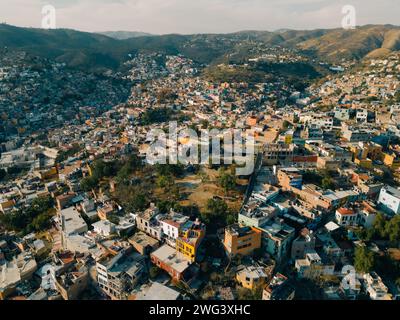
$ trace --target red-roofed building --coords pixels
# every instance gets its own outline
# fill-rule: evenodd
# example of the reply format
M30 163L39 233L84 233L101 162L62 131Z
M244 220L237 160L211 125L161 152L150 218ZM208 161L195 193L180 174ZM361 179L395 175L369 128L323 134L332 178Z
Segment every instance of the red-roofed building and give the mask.
M337 223L342 226L352 226L357 224L357 221L358 213L355 211L354 210L342 207L337 210L335 215Z

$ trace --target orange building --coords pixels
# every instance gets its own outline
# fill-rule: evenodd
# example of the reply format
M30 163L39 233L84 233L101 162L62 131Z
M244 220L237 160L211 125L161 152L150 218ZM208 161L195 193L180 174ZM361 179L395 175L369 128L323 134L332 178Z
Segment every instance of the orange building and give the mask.
M229 254L234 256L239 254L242 255L246 255L251 254L255 250L261 247L261 237L262 233L259 229L252 227L248 227L242 226L238 224L234 224L226 228L225 231L224 246L226 250Z
M255 117L249 117L247 120L247 125L252 127L256 125L257 125L258 121L259 120Z

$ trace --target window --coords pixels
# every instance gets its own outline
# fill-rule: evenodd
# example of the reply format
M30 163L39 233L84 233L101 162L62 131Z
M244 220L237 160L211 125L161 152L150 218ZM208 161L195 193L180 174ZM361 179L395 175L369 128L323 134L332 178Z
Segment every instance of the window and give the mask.
M238 250L246 248L251 246L251 243L247 244L246 244L239 246L238 245Z

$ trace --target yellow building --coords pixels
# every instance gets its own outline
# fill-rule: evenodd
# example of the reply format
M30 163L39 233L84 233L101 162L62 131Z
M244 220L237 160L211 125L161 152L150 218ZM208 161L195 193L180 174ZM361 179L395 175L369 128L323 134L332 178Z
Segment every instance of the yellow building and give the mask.
M55 167L52 168L48 170L40 171L35 171L34 174L39 178L42 180L58 179L58 169Z
M199 221L188 221L182 225L179 232L179 236L176 240L176 249L179 253L183 254L186 258L192 262L194 262L196 258L198 248L205 235L206 228L204 224Z
M242 255L247 255L253 253L253 251L261 247L261 236L262 232L254 227L246 227L235 224L230 226L225 229L224 245L225 249L231 256Z
M354 154L354 158L357 159L364 160L368 159L375 160L380 160L382 157L382 146L379 145L375 143L366 143L362 142L357 145L354 145L350 147L350 151Z
M387 153L383 153L383 163L387 166L394 170L396 170L400 168L400 157L397 156L396 153L390 153L392 154Z
M196 253L196 247L195 243L187 239L183 238L177 238L176 243L176 250L181 253L187 258L191 261L193 262L195 261Z
M374 168L373 167L373 163L371 159L363 159L361 160L356 158L354 161L354 163L363 168L370 169Z
M245 266L239 267L236 277L237 282L243 287L252 290L258 286L262 286L270 275L267 268L255 265Z

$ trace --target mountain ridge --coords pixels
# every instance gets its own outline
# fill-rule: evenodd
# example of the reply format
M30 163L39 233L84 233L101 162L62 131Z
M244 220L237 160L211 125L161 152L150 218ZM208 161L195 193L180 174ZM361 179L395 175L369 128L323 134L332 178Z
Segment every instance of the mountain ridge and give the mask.
M181 53L201 63L211 63L230 53L240 41L258 41L272 46L276 45L298 49L328 62L338 62L342 59L354 59L358 60L383 55L391 52L400 50L400 26L386 25L367 25L358 27L354 30L332 29L298 30L258 31L242 31L225 34L201 34L185 35L179 34L157 35L143 35L136 32L137 36L124 39L116 39L105 34L84 32L70 29L59 29L49 30L17 27L6 24L0 24L0 47L6 47L10 49L23 50L36 55L66 63L73 67L108 69L117 69L130 53L159 51L168 54L176 54Z
M133 38L141 37L146 36L152 36L154 35L149 33L137 31L105 31L103 32L97 32L95 33L103 35L119 40L125 40Z

